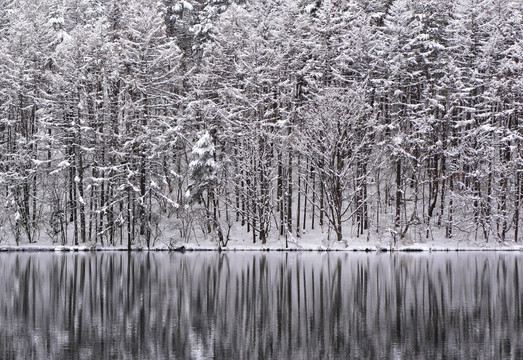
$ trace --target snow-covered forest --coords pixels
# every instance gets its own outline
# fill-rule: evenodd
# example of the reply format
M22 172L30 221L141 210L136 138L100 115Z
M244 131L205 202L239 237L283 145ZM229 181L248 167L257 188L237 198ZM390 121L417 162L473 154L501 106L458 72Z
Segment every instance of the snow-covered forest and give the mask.
M397 242L433 238L463 238L478 242L512 242L522 238L523 166L523 4L522 0L253 0L0 0L0 242L23 244L46 241L67 244L134 245L149 246L168 235L184 242L207 236L223 247L233 234L256 244L290 236L298 241L302 233L322 229L335 240L367 239L387 236Z

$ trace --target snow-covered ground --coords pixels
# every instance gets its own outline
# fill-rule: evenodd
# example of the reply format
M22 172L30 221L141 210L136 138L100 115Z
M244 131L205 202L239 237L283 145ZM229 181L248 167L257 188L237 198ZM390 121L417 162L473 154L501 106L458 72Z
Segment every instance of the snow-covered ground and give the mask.
M405 251L523 251L523 243L480 242L463 238L446 239L442 236L432 237L424 242L422 237L416 241L405 239L395 244L390 236L372 237L348 237L339 243L331 233L330 238L327 232L318 229L302 234L299 238L292 234L287 237L271 238L265 244L261 244L258 239L256 243L252 243L252 233L233 232L227 246L220 248L211 236L203 237L197 241L184 242L168 235L158 239L148 248L144 245L134 245L130 248L134 251L269 251ZM17 245L9 242L0 244L0 251L127 251L126 244L110 246L98 244L81 244L77 246L58 244L46 239L41 239L36 243L31 244L25 243Z

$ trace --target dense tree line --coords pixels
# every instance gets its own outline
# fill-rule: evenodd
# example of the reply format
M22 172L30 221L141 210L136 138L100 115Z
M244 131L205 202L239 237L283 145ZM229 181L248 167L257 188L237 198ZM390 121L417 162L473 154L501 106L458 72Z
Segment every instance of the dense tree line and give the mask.
M479 241L516 241L521 238L521 212L523 193L523 3L516 0L345 0L293 1L154 0L0 0L0 224L3 238L14 237L17 243L35 242L45 237L67 244L152 245L160 238L192 239L210 235L223 247L234 230L249 236L251 241L265 243L271 236L294 241L306 231L322 228L332 239L390 237L393 241L459 237Z

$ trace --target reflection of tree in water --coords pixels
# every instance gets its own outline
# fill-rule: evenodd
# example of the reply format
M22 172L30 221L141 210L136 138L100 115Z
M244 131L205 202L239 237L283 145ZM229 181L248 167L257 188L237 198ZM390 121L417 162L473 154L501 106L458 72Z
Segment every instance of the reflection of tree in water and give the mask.
M436 254L426 255L282 253L213 253L188 254L122 253L75 254L0 254L0 359L85 358L151 359L162 358L260 358L421 358L432 359L455 358L521 358L523 350L522 280L521 254Z

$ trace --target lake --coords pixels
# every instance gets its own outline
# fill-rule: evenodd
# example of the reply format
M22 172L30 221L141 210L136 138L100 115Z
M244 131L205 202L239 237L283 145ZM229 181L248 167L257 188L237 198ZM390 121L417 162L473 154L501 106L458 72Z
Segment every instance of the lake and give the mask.
M0 359L366 359L523 359L523 253L407 253L231 252L149 253L100 252L92 253L0 253Z

